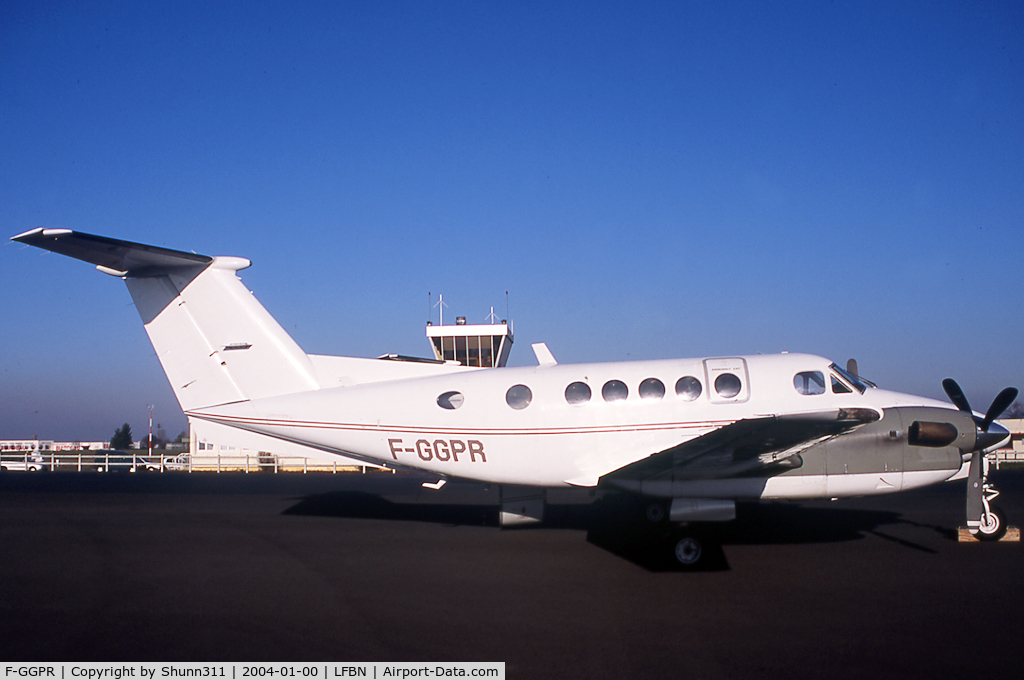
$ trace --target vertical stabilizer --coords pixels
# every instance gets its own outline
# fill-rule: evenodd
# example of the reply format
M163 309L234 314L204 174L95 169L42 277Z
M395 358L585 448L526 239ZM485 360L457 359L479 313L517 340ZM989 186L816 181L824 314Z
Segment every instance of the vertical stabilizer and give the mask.
M304 352L246 288L236 274L236 270L248 265L248 261L237 258L217 258L194 277L191 273L173 273L163 276L125 279L155 350L183 410L237 401L317 389L312 366Z

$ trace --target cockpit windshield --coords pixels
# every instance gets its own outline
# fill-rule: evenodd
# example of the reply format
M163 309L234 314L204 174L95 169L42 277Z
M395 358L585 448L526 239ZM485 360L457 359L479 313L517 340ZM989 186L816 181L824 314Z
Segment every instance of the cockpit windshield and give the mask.
M839 375L859 392L863 394L867 387L875 387L874 383L852 375L844 369L840 368L837 364L833 363L830 367L831 370Z

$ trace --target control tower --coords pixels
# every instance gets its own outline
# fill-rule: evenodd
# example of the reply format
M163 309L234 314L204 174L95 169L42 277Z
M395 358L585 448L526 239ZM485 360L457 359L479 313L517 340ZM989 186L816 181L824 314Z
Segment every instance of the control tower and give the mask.
M440 324L436 326L431 322L427 322L426 335L430 342L436 359L446 361L457 361L465 366L486 367L504 367L507 361L513 341L512 325L503 319L498 323L492 323L495 319L492 307L489 324L466 324L465 317L457 317L455 325L443 325L443 315Z

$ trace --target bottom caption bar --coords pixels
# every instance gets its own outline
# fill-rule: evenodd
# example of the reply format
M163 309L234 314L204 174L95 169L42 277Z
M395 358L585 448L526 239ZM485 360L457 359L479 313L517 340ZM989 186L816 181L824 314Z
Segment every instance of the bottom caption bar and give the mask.
M181 678L203 678L233 680L262 679L274 680L287 679L332 680L343 678L391 679L438 678L485 678L505 680L505 662L460 662L386 663L382 662L318 663L146 663L2 663L4 674L0 680L15 680L20 678L28 680L151 680Z

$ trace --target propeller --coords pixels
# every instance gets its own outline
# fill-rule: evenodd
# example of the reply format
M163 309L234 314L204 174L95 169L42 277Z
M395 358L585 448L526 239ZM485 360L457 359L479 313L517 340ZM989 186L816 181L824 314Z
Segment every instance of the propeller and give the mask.
M995 432L989 432L994 420L1000 416L1018 396L1018 389L1010 387L1003 390L995 397L982 420L974 416L967 399L959 385L951 377L942 381L944 390L952 402L961 411L972 417L978 429L976 440L972 451L962 451L963 455L971 454L969 467L966 510L968 529L977 537L984 540L997 540L1006 531L1005 516L990 502L1000 494L988 480L988 460L983 451L1001 442L1007 435L1005 428L997 427Z
M957 382L951 378L947 378L942 381L943 389L954 405L961 411L971 414L972 410L966 397Z
M1014 402L1018 395L1018 388L1008 387L1001 391L995 398L990 406L980 427L984 432L988 432L989 427L993 421L997 418Z
M985 417L977 424L982 433L988 433L991 424L997 418L1011 405L1018 395L1018 388L1008 387L1001 391L995 398L987 411ZM954 405L961 411L970 414L974 414L966 397L957 382L951 378L947 378L942 381L944 390Z

